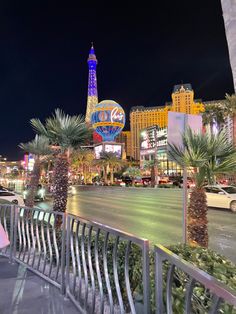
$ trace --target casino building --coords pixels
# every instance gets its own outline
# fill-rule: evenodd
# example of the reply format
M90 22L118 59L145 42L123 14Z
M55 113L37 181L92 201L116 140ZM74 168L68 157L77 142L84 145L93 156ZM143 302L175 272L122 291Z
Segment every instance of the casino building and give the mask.
M161 176L174 176L182 174L182 169L175 162L168 159L167 150L167 134L168 130L166 127L162 128L158 126L154 126L141 130L140 137L140 166L143 170L148 163L148 162L156 160L158 168L158 174Z
M131 108L130 117L131 144L131 157L136 160L140 160L140 135L142 130L151 126L157 126L161 128L167 127L168 123L168 112L171 111L184 113L191 114L198 114L204 111L204 105L199 101L194 101L194 92L192 88L191 84L181 84L174 86L172 94L172 103L168 103L164 106L152 107L146 107L140 106Z

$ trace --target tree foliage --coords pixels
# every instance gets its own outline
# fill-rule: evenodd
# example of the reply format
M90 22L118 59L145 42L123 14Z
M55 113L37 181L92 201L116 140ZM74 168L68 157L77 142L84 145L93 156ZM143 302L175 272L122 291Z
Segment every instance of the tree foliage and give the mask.
M53 179L53 194L54 200L53 209L55 210L64 212L66 210L68 187L68 175L69 165L68 158L71 151L78 148L82 145L86 144L92 134L90 128L89 130L82 115L75 116L70 116L66 114L60 109L56 109L52 117L47 118L44 125L39 119L31 119L31 124L36 132L48 138L50 145L54 146L55 161Z
M204 246L208 246L207 217L207 208L205 191L203 187L205 183L216 184L216 175L221 174L229 173L236 170L236 150L233 144L229 143L226 131L221 130L218 134L214 134L208 126L205 133L194 133L189 127L182 137L183 141L183 145L180 147L169 143L168 155L181 166L193 170L193 176L196 185L192 192L189 203L187 218L187 224L188 238L190 243Z
M49 143L49 139L42 135L36 135L34 139L35 140L30 141L27 143L23 143L19 144L19 147L26 152L33 154L34 156L35 161L33 170L31 174L30 175L30 181L28 190L26 196L25 204L29 207L33 207L34 205L35 194L36 194L40 178L41 163L48 157L52 154L52 150L50 147Z

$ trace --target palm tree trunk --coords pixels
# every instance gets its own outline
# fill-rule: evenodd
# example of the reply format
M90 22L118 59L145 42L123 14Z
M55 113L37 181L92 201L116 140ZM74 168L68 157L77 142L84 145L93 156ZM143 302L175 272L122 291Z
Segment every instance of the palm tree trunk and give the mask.
M53 209L54 211L65 212L66 210L68 191L68 175L69 165L67 157L65 154L59 154L56 159L55 162L54 172L53 179Z
M87 168L85 164L84 167L84 171L83 169L84 173L84 182L86 186L87 183Z
M207 217L207 206L206 195L204 189L195 187L191 193L190 200L188 208L187 221L187 235L188 241L190 245L197 246L208 247L208 231L207 222L208 224Z
M112 185L114 182L114 178L113 167L110 167L110 184Z
M34 207L34 202L35 196L39 182L40 176L40 160L37 158L35 158L34 168L30 177L30 181L29 188L27 192L25 204L28 207Z
M135 178L132 178L132 187L136 186L135 185Z
M155 187L155 167L154 164L151 168L151 187Z
M108 184L107 171L107 166L104 166L104 184L107 185Z

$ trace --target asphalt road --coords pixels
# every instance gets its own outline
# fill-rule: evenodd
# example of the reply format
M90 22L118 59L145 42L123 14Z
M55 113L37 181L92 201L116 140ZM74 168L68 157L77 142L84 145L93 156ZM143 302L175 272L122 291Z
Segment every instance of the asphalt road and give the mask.
M85 186L83 187L75 187L75 194L68 197L68 212L72 214L96 221L150 240L152 244L159 243L165 245L177 243L182 241L182 190L178 189L162 189L140 188L104 187ZM229 258L236 263L236 215L228 210L209 209L208 215L209 225L209 247ZM40 207L46 207L50 204L41 203Z

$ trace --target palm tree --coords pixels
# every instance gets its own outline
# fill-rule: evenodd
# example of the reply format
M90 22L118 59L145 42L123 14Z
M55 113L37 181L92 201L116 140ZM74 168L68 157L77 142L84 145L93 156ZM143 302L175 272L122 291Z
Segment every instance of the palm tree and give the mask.
M114 173L115 169L119 169L124 164L122 160L117 157L115 153L111 152L102 152L100 156L100 160L104 161L104 163L103 163L106 168L110 170L110 184L113 184L114 182Z
M222 124L224 124L226 120L228 115L228 112L225 101L221 103L217 103L207 104L205 106L205 110L202 114L203 124L206 125L210 125L212 132L213 130L213 128L215 124L218 132L221 128Z
M132 180L132 186L136 185L135 184L135 179L139 176L141 176L141 171L139 167L131 166L129 167L128 167L124 173L124 175L125 175L129 176Z
M229 115L233 120L233 139L235 146L236 144L236 95L234 94L231 95L227 94L226 93L225 99L226 97L226 102L228 110Z
M83 172L82 173L84 178L84 182L86 185L88 177L88 173L92 165L92 163L94 159L94 152L89 149L84 148L80 148L73 153L72 157L72 161L71 166L77 171Z
M100 174L101 172L101 168L103 172L103 178L105 186L106 185L108 185L108 165L106 160L99 158L101 159L94 160L94 165L98 167L99 169Z
M76 116L72 116L66 115L61 109L56 109L54 114L45 120L45 125L38 119L31 119L31 123L36 132L47 137L54 150L55 158L53 178L53 196L54 200L53 205L53 210L63 212L67 211L66 210L68 191L68 176L69 164L68 159L71 151L78 148L86 143L91 134L85 122L84 117L80 115Z
M153 160L148 160L150 161L145 161L144 165L144 169L146 169L150 171L151 177L151 186L153 187L157 187L158 184L157 179L157 161Z
M52 153L52 150L50 149L48 137L47 139L45 136L36 135L34 140L31 141L27 143L22 143L18 146L26 152L30 153L34 155L34 165L33 170L30 176L30 182L28 192L26 196L25 206L32 207L34 206L34 202L35 196L39 182L40 176L41 165L43 160Z
M233 145L228 142L227 134L225 131L221 131L217 134L213 134L208 126L204 134L200 133L195 134L189 127L183 135L183 146L179 147L169 144L169 154L171 158L183 167L193 168L193 178L195 182L195 186L192 191L188 207L187 220L187 232L189 244L194 244L206 247L208 246L207 210L206 195L203 187L205 183L216 184L216 175L229 173L236 169L236 150Z

